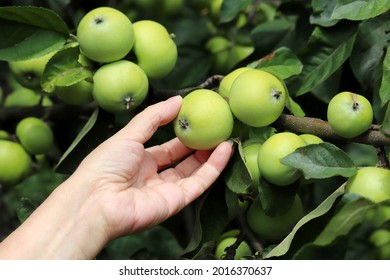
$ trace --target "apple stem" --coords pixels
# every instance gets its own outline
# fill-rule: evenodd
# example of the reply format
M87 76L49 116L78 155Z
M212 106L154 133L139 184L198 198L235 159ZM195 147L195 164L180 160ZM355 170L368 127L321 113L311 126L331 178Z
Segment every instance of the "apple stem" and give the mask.
M357 95L353 93L351 95L353 103L352 108L354 111L358 110L359 106L359 104L357 100Z

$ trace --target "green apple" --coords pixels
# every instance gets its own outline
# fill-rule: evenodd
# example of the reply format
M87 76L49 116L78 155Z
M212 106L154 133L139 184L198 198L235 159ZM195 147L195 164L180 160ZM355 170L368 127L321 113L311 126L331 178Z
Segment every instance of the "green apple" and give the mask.
M283 83L275 76L265 71L256 69L252 69L240 74L234 81L231 87L229 101L231 109L235 117L247 125L254 127L263 127L272 124L280 116L284 109L287 95L286 89Z
M234 81L240 74L249 70L253 69L254 68L244 67L240 67L227 74L228 75L224 76L219 85L218 91L220 95L224 97L227 100L229 100L230 92L231 87Z
M5 140L0 140L0 184L5 186L12 185L16 184L23 180L29 173L31 169L32 161L29 155L20 144L11 141Z
M345 91L337 94L330 100L327 110L327 118L330 126L336 134L345 138L353 138L367 131L372 124L373 120L373 110L371 104L368 99L361 95L354 93Z
M77 27L77 39L82 53L91 60L102 63L106 63L116 61L124 58L131 50L134 44L135 37L134 36L133 24L127 16L117 9L109 7L100 7L92 10L83 16Z
M16 127L16 134L21 144L27 152L34 155L39 154L43 154L49 151L53 144L54 136L51 127L47 123L40 119L35 117L26 117L19 122Z
M390 231L386 229L382 228L384 229L378 229L376 230L370 235L369 240L376 248L377 246L377 253L378 259L386 260L390 260Z
M99 106L105 110L112 113L119 113L133 110L143 102L147 96L149 87L148 79L144 71L136 64L130 61L124 60L109 63L102 66L96 71L93 77L93 97Z
M1 128L0 133L0 140L9 140L11 139L11 135L5 130L2 130Z
M376 203L382 202L382 201L390 199L390 170L377 167L369 166L367 167L363 167L358 170L356 174L349 178L345 187L347 193L354 193L366 198Z
M43 96L39 94L35 91L27 88L22 87L13 91L8 95L6 97L4 101L4 107L14 107L18 106L23 107L27 107L36 106L40 104L42 98L42 106L51 106L53 103L49 97L44 95L45 96Z
M234 244L237 240L237 235L239 234L239 230L234 229L226 232L222 234L217 243L215 250L215 257L218 259L223 259L226 254L226 249ZM248 243L244 240L238 245L238 246L235 252L234 259L237 260L243 259L243 258L252 256L252 251Z
M85 80L82 80L70 86L64 87L56 87L54 92L59 99L69 104L74 105L83 105L89 103L94 100L93 99L92 92L93 87L92 83Z
M134 23L133 25L134 29L135 41L133 50L137 60L137 64L144 70L149 79L160 79L168 75L172 71L176 64L178 56L177 46L165 27L161 24L152 20L142 20Z
M297 148L306 146L305 142L302 138L295 134L290 132L282 132L273 135L264 142L259 150L258 159L258 164L261 174L261 176L271 183L278 186L285 186L291 184L301 177L302 173L298 169L282 164L281 159L295 151Z
M299 220L303 217L304 213L302 202L299 196L296 195L293 201L291 206L285 213L278 215L274 216L270 216L265 213L260 200L256 199L250 206L247 213L247 222L252 231L262 238L273 241L279 241L285 237L292 229Z
M374 224L374 226L378 227L382 225L384 223L390 220L390 206L386 205L377 205L377 207L375 207L367 211L366 218L369 221Z
M240 62L254 52L254 47L252 46L241 45L231 41L226 38L222 36L214 36L207 41L205 47L211 55L212 64L211 65L211 71L220 74L224 74L229 72Z
M305 133L307 134L300 134L299 137L300 137L304 140L307 145L312 144L318 144L323 142L323 140L319 137L313 134Z
M259 184L259 180L261 175L260 170L258 166L258 157L259 151L262 145L257 139L248 139L242 143L243 150L245 162L246 167L247 167L253 181L253 182L256 186Z
M206 89L198 89L191 92L183 98L183 101L178 115L174 121L174 131L176 135L182 143L192 149L199 150L207 150L215 148L220 143L228 139L232 132L234 123L232 114L228 104L217 92Z
M52 52L45 55L39 57L26 60L16 61L12 61L8 62L9 67L11 72L14 76L17 82L24 87L31 89L41 89L41 79L42 75L47 63L50 59L56 52Z

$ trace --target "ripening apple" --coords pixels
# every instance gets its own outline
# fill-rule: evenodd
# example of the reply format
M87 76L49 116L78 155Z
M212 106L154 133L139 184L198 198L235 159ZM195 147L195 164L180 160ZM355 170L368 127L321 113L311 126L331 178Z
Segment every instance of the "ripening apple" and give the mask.
M133 49L135 55L137 59L137 63L144 71L149 79L160 79L168 75L172 71L176 64L178 56L177 46L165 27L161 24L152 20L142 20L136 22L133 24L134 30L135 41Z
M6 140L0 140L0 184L5 186L17 184L26 177L29 173L31 169L32 163L31 157L29 155L19 143L14 142Z
M54 137L53 132L51 128L47 123L40 119L35 117L26 117L19 122L16 127L16 134L21 144L25 150L31 154L35 155L47 153L52 146L54 141Z
M345 187L347 193L354 193L366 198L376 203L378 203L390 199L390 170L383 168L376 167L370 166L359 168L356 174L349 178Z
M285 237L292 229L299 220L303 217L304 213L302 202L299 196L297 194L294 199L290 208L284 213L279 215L271 216L267 215L262 207L260 199L256 199L250 206L247 213L247 221L248 225L252 230L255 233L260 237L269 240L275 241L279 241Z
M257 139L249 139L245 141L242 144L245 161L245 164L248 169L254 184L258 186L261 173L259 168L258 165L258 157L259 151L262 145Z
M83 105L89 103L94 100L93 99L92 92L93 86L91 82L84 80L82 80L72 85L64 87L56 87L54 92L58 98L66 103L73 105Z
M301 177L302 173L297 169L293 167L282 164L281 159L293 152L298 148L306 146L305 142L302 138L295 134L290 132L281 132L273 135L264 142L259 150L258 159L258 164L261 176L271 183L278 186L285 186L291 184Z
M130 19L120 11L114 8L108 7L100 7L92 10L83 16L77 27L77 38L82 54L94 61L102 63L106 63L116 61L124 58L131 50L134 44L134 34L133 25Z
M25 60L17 61L12 61L8 62L9 67L11 72L14 76L17 82L24 87L31 89L41 89L41 79L42 75L47 63L50 59L56 52L52 52L45 55L35 58Z
M247 125L254 127L262 127L267 126L274 122L281 114L283 112L287 95L286 89L283 83L275 76L265 71L257 69L252 69L240 74L234 81L231 87L230 92L229 103L232 111L235 117Z
M246 67L240 67L227 74L228 75L224 76L219 85L218 91L220 95L224 97L227 101L229 98L230 94L230 90L232 85L234 81L240 74L254 68Z
M344 91L334 96L329 102L327 110L327 118L330 126L336 134L345 138L353 138L367 131L373 122L373 110L371 104L368 99L361 95L355 93Z
M148 93L149 85L148 79L144 71L136 64L127 60L121 60L115 62L109 63L102 66L96 71L93 77L93 97L99 106L105 110L112 113L119 113L133 110L141 104L145 99Z
M183 98L183 101L178 115L174 121L174 132L183 144L192 149L199 150L207 150L215 148L219 144L229 138L233 129L233 117L228 104L219 94L214 91L206 89L198 89L191 92Z

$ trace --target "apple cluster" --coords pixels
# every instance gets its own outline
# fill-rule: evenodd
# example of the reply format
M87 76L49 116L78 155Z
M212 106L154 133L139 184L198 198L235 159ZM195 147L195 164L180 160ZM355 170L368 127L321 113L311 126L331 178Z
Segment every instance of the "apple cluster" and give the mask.
M22 181L32 171L33 156L36 161L50 151L53 146L54 140L54 135L52 130L48 123L39 118L33 117L25 117L17 123L14 133L10 133L5 130L0 130L0 185L5 187L14 185Z
M105 7L99 7L87 13L80 21L77 28L77 38L82 55L100 65L93 76L92 93L93 98L100 107L112 113L119 113L132 110L140 105L146 98L149 88L149 80L161 79L171 72L177 62L177 48L172 38L164 26L154 20L141 20L134 23L124 14L115 8ZM135 61L130 60L131 55L135 56Z

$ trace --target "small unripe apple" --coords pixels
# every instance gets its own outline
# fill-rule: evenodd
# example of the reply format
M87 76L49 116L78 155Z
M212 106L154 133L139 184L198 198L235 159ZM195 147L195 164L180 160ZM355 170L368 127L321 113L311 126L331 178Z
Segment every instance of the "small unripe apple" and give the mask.
M271 74L262 70L252 69L240 74L234 81L230 90L229 104L234 115L241 121L249 126L258 127L263 127L271 124L280 116L284 108L287 95L286 89L283 84L278 78Z
M245 67L241 67L239 68L238 68L229 73L221 80L218 91L220 95L224 97L227 101L229 98L230 94L230 90L232 85L234 81L240 74L254 68Z
M390 258L390 231L387 229L381 228L376 230L370 235L369 240L376 248L377 255L378 259L385 260L389 260Z
M1 128L0 133L0 139L3 140L10 140L11 138L11 136L6 130L2 130Z
M373 110L371 104L368 99L361 95L355 93L344 91L334 96L330 101L328 105L327 114L328 123L335 133L345 138L353 138L367 131L373 122Z
M106 63L119 60L125 57L131 50L134 44L134 32L132 23L128 17L120 11L114 8L108 7L100 7L90 11L83 16L77 27L77 39L82 53L90 59L97 62Z
M222 234L217 242L217 245L215 251L215 257L218 259L223 259L226 254L226 249L234 244L237 240L237 235L239 234L239 230L233 229ZM252 255L252 251L248 243L244 240L238 245L238 246L235 252L234 258L235 260L239 260Z
M50 59L56 52L51 52L51 53L35 58L19 61L10 61L8 64L11 72L14 76L17 82L24 87L31 89L41 89L41 79L42 75L47 63Z
M166 28L161 24L152 20L142 20L134 23L134 31L135 41L133 50L137 59L137 63L145 72L149 79L161 79L170 73L176 65L178 54L176 45Z
M233 129L233 117L228 104L217 92L206 89L198 89L191 92L183 98L183 101L179 112L174 122L174 132L183 144L192 149L199 150L207 150L215 148L219 144L229 138Z
M345 188L347 193L354 193L366 198L376 203L382 202L382 201L390 199L390 170L382 168L368 166L370 167L363 167L358 170L356 174L349 178Z
M109 63L102 66L96 71L93 77L93 96L98 105L105 110L112 113L119 113L133 110L141 104L147 97L149 86L149 81L144 71L136 64L130 61L124 60Z
M296 181L302 174L299 170L293 167L282 164L281 159L293 152L298 148L306 146L306 144L302 138L295 134L290 132L282 132L273 135L265 141L259 150L258 159L258 164L261 174L261 176L274 185L283 186L289 185Z
M39 104L42 98L42 106L51 106L53 103L49 97L44 95L44 97L33 90L26 88L22 87L13 91L9 94L6 97L4 101L4 107L14 107L18 106L23 107L28 107L35 106L39 105Z
M16 127L16 134L21 144L25 149L28 153L35 155L39 154L43 154L49 151L53 144L54 136L51 127L47 123L40 119L35 117L26 117L19 122Z
M29 155L19 143L14 142L6 140L0 140L0 185L8 186L16 184L23 180L29 173L31 169L32 161Z
M247 221L249 226L255 234L256 233L259 237L269 240L275 241L279 241L285 237L292 229L299 220L303 217L304 213L302 202L299 196L297 194L294 199L290 208L284 213L279 215L271 216L267 215L264 211L260 199L256 199L250 206L247 213Z

